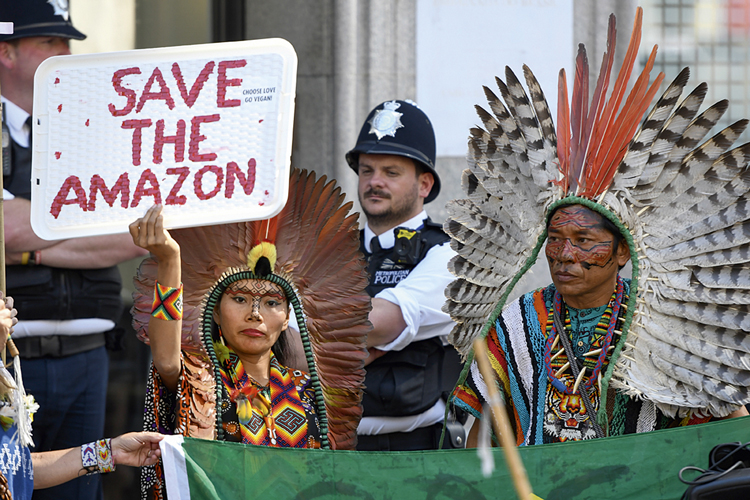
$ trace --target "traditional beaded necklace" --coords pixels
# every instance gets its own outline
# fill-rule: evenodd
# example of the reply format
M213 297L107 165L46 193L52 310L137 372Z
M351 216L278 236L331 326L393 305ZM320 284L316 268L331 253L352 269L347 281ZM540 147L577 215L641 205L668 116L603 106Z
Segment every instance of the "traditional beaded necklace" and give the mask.
M587 390L591 388L600 375L602 369L606 364L608 352L614 347L613 339L618 318L621 310L624 287L622 280L618 274L616 286L605 311L596 326L591 338L590 351L584 354L584 362L577 381L572 376L565 373L571 362L568 358L564 348L559 343L559 334L554 326L553 315L554 310L561 315L562 303L562 296L556 289L552 305L548 312L544 360L549 380L556 389L567 394L572 394L576 393L581 382L585 379L584 386ZM570 315L565 307L565 333L570 336ZM589 378L584 377L586 373L590 373ZM560 349L553 354L556 347Z
M228 355L220 370L223 382L230 396L230 400L236 404L238 419L243 426L247 426L252 418L254 411L262 418L266 427L271 445L277 445L278 439L272 409L271 390L270 386L274 379L280 380L284 377L277 368L278 364L272 352L271 356L269 385L263 386L258 383L245 371L240 359L233 351L230 346L227 346ZM301 418L306 418L303 412Z

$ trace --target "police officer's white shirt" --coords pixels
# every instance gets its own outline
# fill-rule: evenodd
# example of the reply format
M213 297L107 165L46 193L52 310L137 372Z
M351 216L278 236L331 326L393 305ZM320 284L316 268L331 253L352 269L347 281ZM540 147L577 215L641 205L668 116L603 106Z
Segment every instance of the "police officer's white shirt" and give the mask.
M29 148L30 132L31 132L26 122L30 115L18 106L4 97L0 97L4 106L5 114L5 123L9 130L11 136L18 145L24 148Z
M445 301L444 289L454 278L447 269L448 262L455 254L448 242L431 248L423 259L409 274L394 287L383 290L375 296L399 306L404 320L407 326L396 339L387 344L375 347L381 350L402 350L411 343L439 336L446 344L447 337L454 325L449 315L445 313L441 309ZM374 435L398 432L410 432L416 429L432 425L444 420L445 402L440 398L433 407L418 415L398 417L363 417L356 432L360 435ZM396 226L415 230L420 228L427 217L426 211L422 211L417 216ZM395 243L395 236L392 228L377 237L382 249L392 248ZM375 234L366 224L364 231L364 240L366 251L371 251L370 243Z
M406 327L395 340L375 348L386 351L400 351L411 343L435 337L441 337L444 342L454 325L449 315L441 310L445 300L444 291L447 285L455 279L447 269L448 261L455 255L448 242L430 249L423 260L403 279L394 287L385 289L374 297L386 300L400 307ZM416 230L422 226L428 215L423 211L417 216L396 226ZM393 227L377 237L382 249L393 248L395 241ZM367 224L364 229L364 241L366 250L371 252L370 243L375 234Z
M27 148L29 145L30 131L26 122L30 115L25 111L4 97L0 97L4 106L5 114L5 123L14 141L22 147ZM3 188L3 200L11 200L14 198L13 194Z

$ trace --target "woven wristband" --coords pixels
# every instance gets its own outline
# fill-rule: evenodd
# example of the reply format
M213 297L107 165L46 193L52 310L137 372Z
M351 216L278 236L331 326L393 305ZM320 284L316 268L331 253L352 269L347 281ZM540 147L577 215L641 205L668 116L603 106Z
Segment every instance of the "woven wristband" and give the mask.
M156 281L154 289L154 298L152 308L152 316L159 319L166 320L182 320L183 303L182 299L183 285L181 284L179 288L175 288L163 286Z
M115 471L116 467L114 463L111 448L111 439L107 438L108 439L103 439L96 442L97 453L96 454L98 468L100 473L106 473Z
M92 443L85 444L81 446L81 451L82 467L86 470L88 475L99 473L99 470L96 452L96 442L90 442Z

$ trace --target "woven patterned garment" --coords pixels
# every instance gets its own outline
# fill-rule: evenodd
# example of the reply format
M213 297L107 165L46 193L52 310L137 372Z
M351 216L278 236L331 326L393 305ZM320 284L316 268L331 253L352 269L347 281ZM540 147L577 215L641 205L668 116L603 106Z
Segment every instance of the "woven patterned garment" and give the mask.
M270 378L269 383L272 421L276 429L276 444L272 443L263 417L254 407L250 420L245 424L238 419L237 405L233 403L222 410L224 431L230 436L229 441L241 441L247 444L281 447L318 448L320 444L320 439L317 420L314 407L314 393L311 387L309 374L298 370L293 370L280 365L275 356L271 353ZM253 385L253 381L244 370L238 357L232 354L221 370L224 384L230 394L237 388Z
M236 405L232 403L221 409L226 441L280 447L315 448L320 447L320 436L314 406L314 394L309 382L309 376L304 372L283 367L273 356L271 364L271 388L272 410L279 439L275 445L271 444L264 421L255 414L247 426L239 422ZM186 436L213 439L214 429L212 425L202 426L204 420L215 413L215 400L204 401L203 394L213 395L213 390L206 390L198 381L203 380L212 385L211 372L195 363L196 359L183 351L182 356L182 369L176 393L171 392L164 386L158 373L153 367L148 381L144 415L144 430L168 434L180 434ZM142 498L163 499L165 494L162 469L160 462L153 466L143 467L141 475ZM249 383L248 378L243 369L239 378L242 383ZM203 414L199 419L197 413Z
M525 294L505 308L486 337L486 348L495 375L500 384L499 388L504 396L518 445L542 444L572 439L576 441L575 432L565 432L565 425L545 425L545 420L551 413L550 403L560 406L560 395L550 383L544 362L544 345L546 341L548 319L555 291L554 284L546 288ZM609 435L619 435L705 422L708 418L674 419L666 417L650 403L644 403L618 393L614 398L613 408L607 410L612 413ZM474 362L471 367L471 374L463 385L459 386L453 394L453 402L478 418L482 416L482 408L487 400L487 388ZM584 406L571 401L567 407L573 419L586 412ZM592 385L592 399L598 408L599 396L597 384ZM594 436L582 430L579 439L587 439Z

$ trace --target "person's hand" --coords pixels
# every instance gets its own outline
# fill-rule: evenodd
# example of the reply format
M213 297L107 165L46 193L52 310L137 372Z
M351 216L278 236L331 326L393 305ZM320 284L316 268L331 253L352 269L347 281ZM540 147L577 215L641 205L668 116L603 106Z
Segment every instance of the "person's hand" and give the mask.
M388 352L372 347L368 348L369 357L365 359L365 367L371 363L386 354Z
M2 292L0 292L0 349L4 348L6 340L13 332L13 327L18 323L17 315L17 311L13 306L13 301L12 297L3 298Z
M159 443L163 438L162 434L150 432L131 432L112 439L111 443L114 465L125 465L138 467L155 464L162 453L159 448Z
M151 207L144 216L130 224L129 228L134 244L149 251L161 262L180 256L180 247L163 226L162 205L158 204Z

